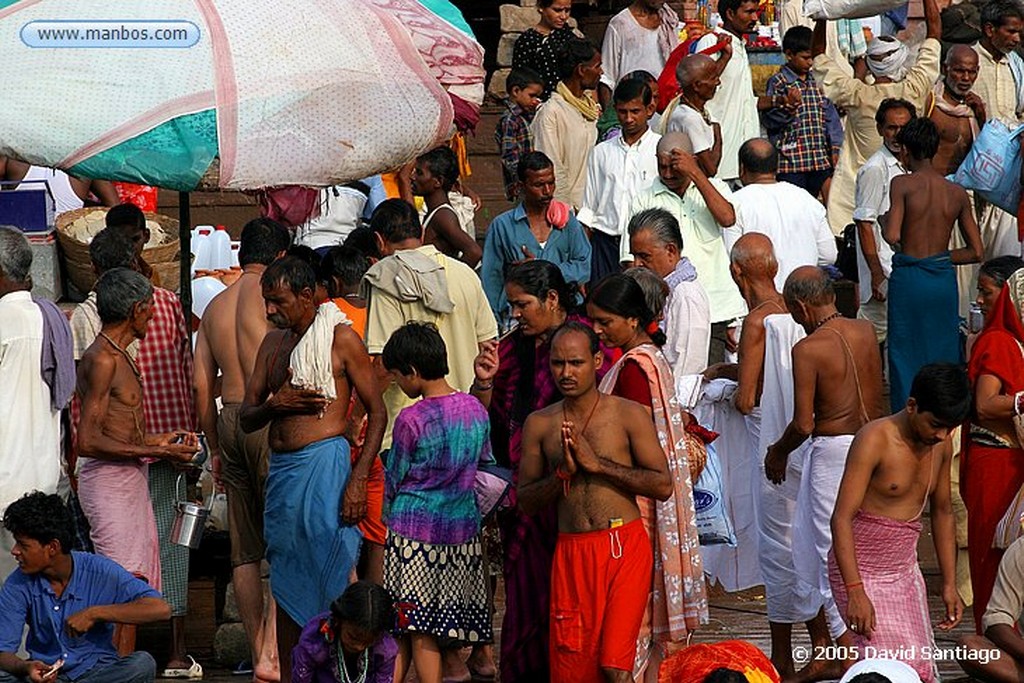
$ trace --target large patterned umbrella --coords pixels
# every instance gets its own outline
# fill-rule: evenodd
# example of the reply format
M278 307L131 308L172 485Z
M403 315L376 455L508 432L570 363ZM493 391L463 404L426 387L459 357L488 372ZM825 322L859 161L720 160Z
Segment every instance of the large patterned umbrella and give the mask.
M457 9L444 0L148 0L139 3L121 0L0 0L0 54L4 54L4 103L0 110L0 153L88 177L141 183L185 191L195 189L217 160L216 184L222 188L245 189L284 185L324 186L361 178L397 166L450 137L457 113L478 107L483 98L483 54Z

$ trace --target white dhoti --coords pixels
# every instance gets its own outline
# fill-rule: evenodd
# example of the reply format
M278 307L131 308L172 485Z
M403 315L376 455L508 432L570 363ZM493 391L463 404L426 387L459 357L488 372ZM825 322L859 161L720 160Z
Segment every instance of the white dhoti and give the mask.
M846 626L840 615L831 591L828 575L828 554L832 546L831 520L853 435L812 437L806 457L793 525L792 555L797 575L797 598L809 610L813 605L815 613L823 605L831 637L836 638L845 632Z
M803 329L787 314L778 314L765 317L765 349L764 382L760 408L747 417L747 423L758 446L752 465L752 487L758 525L758 551L765 588L768 617L771 622L788 624L806 622L816 615L819 605L811 611L798 599L796 570L793 564L793 521L802 475L805 445L790 455L784 483L778 487L767 479L764 469L764 458L769 446L779 439L793 416L792 347L806 335Z
M991 204L977 198L977 211L980 215L978 221L984 249L984 261L1003 255L1022 256L1022 246L1018 236L1017 220L1015 216Z
M753 498L752 478L754 470L752 460L756 455L757 440L756 433L752 436L745 418L733 405L732 399L738 385L733 380L714 380L704 386L701 397L693 411L699 423L720 434L714 444L721 463L721 476L726 512L732 523L737 542L734 548L724 544L703 546L701 550L704 563L704 570L710 582L718 581L724 590L731 593L764 584L758 556L758 529Z

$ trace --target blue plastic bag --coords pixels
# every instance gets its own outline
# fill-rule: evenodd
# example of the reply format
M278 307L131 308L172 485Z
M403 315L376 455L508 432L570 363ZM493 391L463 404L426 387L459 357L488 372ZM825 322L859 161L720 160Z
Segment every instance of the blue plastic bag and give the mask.
M733 527L726 509L722 482L720 462L713 444L707 444L707 461L704 469L694 486L693 491L696 513L696 522L700 545L713 545L724 544L734 548L737 542Z
M986 201L1016 216L1021 190L1020 178L1021 168L1021 149L1020 136L1024 129L1024 125L1011 129L1000 120L990 120L984 126L968 154L956 172L947 179L969 190L973 190Z

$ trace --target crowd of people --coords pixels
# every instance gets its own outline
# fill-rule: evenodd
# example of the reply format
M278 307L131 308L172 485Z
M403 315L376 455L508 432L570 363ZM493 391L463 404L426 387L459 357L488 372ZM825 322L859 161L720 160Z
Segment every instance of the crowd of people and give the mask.
M952 631L972 602L975 631L954 650L964 670L980 680L1017 681L1024 676L1024 641L1014 627L1024 607L1024 452L1024 263L1016 217L950 181L988 120L1018 126L1024 116L1024 68L1018 55L1024 11L1014 0L992 0L983 7L977 44L943 45L938 0L924 0L925 38L915 50L891 34L871 38L825 22L784 27L785 64L756 95L744 38L759 21L756 0L718 0L721 24L679 55L678 16L664 0L635 0L612 19L601 50L569 28L570 0L538 0L539 23L516 41L505 109L495 135L512 209L493 218L480 245L462 214L477 199L460 181L460 159L448 145L426 152L398 176L398 196L376 177L323 191L326 211L296 230L262 217L241 228L238 279L186 321L179 298L156 283L141 251L149 237L142 211L127 203L113 207L89 247L96 287L69 315L30 294L31 247L17 228L0 228L0 458L0 681L153 681L157 663L134 647L134 625L171 619L166 677L200 678L203 669L185 650L189 550L173 541L174 510L205 455L215 487L226 492L234 593L249 645L253 681L320 682L444 681L725 681L938 681L935 630ZM718 577L701 497L714 479L722 497L753 496L752 531L727 552L765 590L771 657L747 643L691 644L709 621L708 586ZM927 510L939 567L941 614L932 614L916 550ZM678 92L659 108L659 77L675 52ZM794 656L793 627L803 624L814 650L810 662ZM840 311L836 280L857 281L853 306ZM505 601L498 639L494 596L500 579Z

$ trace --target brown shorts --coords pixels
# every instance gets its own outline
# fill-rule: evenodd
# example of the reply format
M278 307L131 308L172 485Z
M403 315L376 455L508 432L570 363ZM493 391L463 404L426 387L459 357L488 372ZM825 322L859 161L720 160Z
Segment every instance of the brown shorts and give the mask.
M221 467L221 477L227 493L232 567L259 561L264 557L266 549L263 532L263 520L266 483L270 452L268 440L269 426L250 434L243 432L239 424L238 415L241 404L225 404L218 418L218 435L222 458Z

